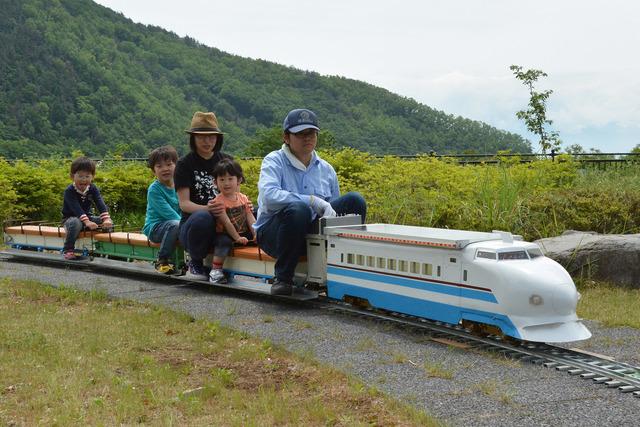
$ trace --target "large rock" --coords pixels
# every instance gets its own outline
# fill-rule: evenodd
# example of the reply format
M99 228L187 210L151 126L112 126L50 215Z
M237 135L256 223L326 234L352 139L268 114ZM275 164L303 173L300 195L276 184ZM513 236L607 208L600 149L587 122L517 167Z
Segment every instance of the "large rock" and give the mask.
M556 237L541 239L536 241L546 255L563 265L574 278L587 278L601 280L640 288L640 234L619 235L599 234L592 232L583 232L570 230Z

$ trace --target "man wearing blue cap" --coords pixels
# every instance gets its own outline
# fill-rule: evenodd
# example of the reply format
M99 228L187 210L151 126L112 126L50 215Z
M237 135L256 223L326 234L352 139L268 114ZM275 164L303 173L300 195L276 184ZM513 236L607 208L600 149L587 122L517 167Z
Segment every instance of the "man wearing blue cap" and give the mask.
M340 197L339 187L336 172L330 164L320 158L315 151L318 140L319 125L316 114L308 109L295 109L288 113L283 124L283 144L281 149L270 153L263 159L258 186L259 192L258 203L259 207L257 221L254 225L260 247L268 254L276 259L275 270L275 279L271 289L272 295L291 295L293 291L293 276L299 257L305 253L305 236L308 232L311 224L318 217L330 217L339 214L360 214L364 223L366 212L366 202L359 193L351 192Z

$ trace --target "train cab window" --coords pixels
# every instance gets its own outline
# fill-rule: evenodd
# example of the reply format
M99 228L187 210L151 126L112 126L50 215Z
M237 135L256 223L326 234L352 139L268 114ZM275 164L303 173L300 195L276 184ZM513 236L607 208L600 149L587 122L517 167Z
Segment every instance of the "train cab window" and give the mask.
M411 262L410 265L410 272L413 274L420 274L420 263L416 262Z
M356 261L357 265L364 266L364 259L365 259L364 255L358 254L356 257Z
M476 254L476 258L482 258L487 259L496 260L497 256L498 255L494 252L490 251L478 250Z
M386 267L386 259L383 257L377 257L377 268L381 269L385 269Z
M423 263L422 266L422 274L425 275L431 276L433 274L432 271L432 264L427 263Z
M408 261L404 260L399 260L398 263L398 270L402 272L407 272L408 270Z
M366 261L366 265L369 267L375 267L375 257L371 256L367 256Z
M350 264L354 264L355 262L355 255L351 253L348 253L347 256L347 263Z
M532 259L544 256L542 252L539 248L530 248L532 249L527 249L529 256Z
M517 250L519 251L499 252L498 255L498 259L501 260L527 260L529 259L527 254L526 251L522 250Z
M397 263L395 259L388 259L387 262L387 269L392 270L396 270L396 265Z

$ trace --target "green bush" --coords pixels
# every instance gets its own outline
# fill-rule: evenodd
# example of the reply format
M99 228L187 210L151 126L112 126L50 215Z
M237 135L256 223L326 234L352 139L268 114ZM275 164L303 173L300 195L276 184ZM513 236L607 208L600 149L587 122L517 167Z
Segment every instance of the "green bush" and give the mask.
M0 222L3 223L9 220L15 220L18 216L18 206L16 203L18 196L13 186L12 178L13 172L12 168L4 159L0 158Z
M582 170L577 163L562 158L554 162L543 160L522 164L515 158L504 158L496 165L462 166L450 159L439 159L427 156L406 160L391 156L379 158L351 149L320 153L336 169L342 192L359 191L368 202L368 223L377 222L486 231L499 229L521 234L528 240L560 234L567 229L613 233L640 232L640 189L636 189L640 176L640 167L634 165L612 170ZM69 183L68 162L17 162L13 165L0 160L0 219L25 218L59 222L63 190ZM142 163L120 161L100 164L94 181L99 188L117 224L137 229L142 226L146 207L146 191L153 178L151 171ZM256 205L258 194L257 187L261 160L241 160L246 180L241 189Z
M28 162L18 161L11 167L9 172L12 185L16 193L16 218L21 219L59 221L61 216L62 199L64 187L69 183L69 165L64 163L51 160Z
M145 212L146 208L146 195L148 187L155 178L152 172L143 162L134 162L123 161L98 166L94 180L95 185L98 187L105 202L108 206L111 214L116 215L124 215L136 212Z

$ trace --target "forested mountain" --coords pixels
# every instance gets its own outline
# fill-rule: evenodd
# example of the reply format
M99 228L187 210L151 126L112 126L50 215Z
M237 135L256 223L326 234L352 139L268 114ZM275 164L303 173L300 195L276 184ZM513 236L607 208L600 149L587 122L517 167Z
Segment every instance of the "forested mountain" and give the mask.
M509 148L516 152L530 152L530 144L520 136L499 130L483 123L449 115L372 85L341 77L329 77L268 62L234 56L156 27L136 24L122 15L87 0L0 0L0 155L8 158L69 153L78 149L89 155L100 156L117 153L132 156L145 156L149 148L168 143L184 148L185 142L184 129L188 127L193 111L215 111L226 134L225 149L240 155L256 133L280 124L286 112L293 108L304 107L316 110L321 120L321 126L333 135L338 146L349 146L373 153L414 154L434 150L440 153L496 151Z

